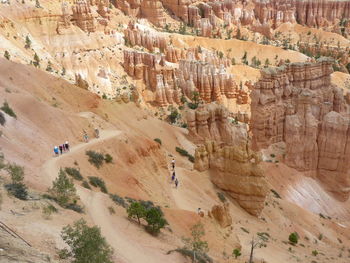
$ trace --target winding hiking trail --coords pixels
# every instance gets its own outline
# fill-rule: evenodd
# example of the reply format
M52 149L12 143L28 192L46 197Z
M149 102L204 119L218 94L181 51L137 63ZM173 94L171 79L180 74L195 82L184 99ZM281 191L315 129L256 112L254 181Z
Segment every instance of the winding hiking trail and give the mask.
M70 151L56 157L56 156L52 158L45 162L42 168L43 172L45 176L44 178L46 178L44 183L45 183L49 186L51 186L52 182L57 176L58 172L58 168L59 168L57 164L61 159L70 157L77 153L78 152L86 149L87 148L99 143L104 140L119 136L123 132L116 130L104 130L100 131L100 136L101 137L92 139L87 143L84 142L70 147Z
M176 254L166 255L166 252L171 249L166 243L153 237L144 231L144 229L138 226L134 226L130 221L123 217L119 216L112 216L109 211L106 204L109 200L108 195L100 192L95 192L82 187L76 184L77 193L84 206L86 214L91 218L94 224L100 227L103 235L114 249L117 262L124 263L155 262L154 263L168 262L172 258L171 262L179 262L181 256ZM52 186L52 181L56 178L59 170L58 162L64 158L69 158L81 151L83 151L87 148L122 134L122 131L114 130L101 130L99 138L92 139L87 143L84 142L71 147L70 151L57 157L54 157L45 162L43 166L43 172L45 176L45 182L48 186ZM154 262L154 254L158 254L157 259L160 261Z

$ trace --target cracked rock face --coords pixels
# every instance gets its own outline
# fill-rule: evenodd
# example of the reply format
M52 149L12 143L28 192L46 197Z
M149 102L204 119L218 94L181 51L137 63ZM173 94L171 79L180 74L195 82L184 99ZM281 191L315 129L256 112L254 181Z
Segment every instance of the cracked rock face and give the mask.
M323 183L326 189L334 193L339 200L347 200L349 196L350 170L349 140L350 130L349 105L341 90L331 84L330 77L332 70L332 65L330 61L320 59L317 63L308 63L292 64L279 68L262 71L262 77L256 85L251 94L252 106L251 127L253 135L253 145L255 149L265 148L276 142L286 142L285 163L289 166L317 177Z
M189 130L189 135L195 142L200 143L195 152L195 161L194 168L200 171L209 170L211 181L218 187L224 190L238 202L240 206L253 215L258 216L264 208L264 202L268 192L267 182L264 174L259 165L261 159L259 155L251 150L246 128L244 124L236 125L229 123L227 110L223 107L213 103L209 105L199 107L197 110L189 112L187 117Z

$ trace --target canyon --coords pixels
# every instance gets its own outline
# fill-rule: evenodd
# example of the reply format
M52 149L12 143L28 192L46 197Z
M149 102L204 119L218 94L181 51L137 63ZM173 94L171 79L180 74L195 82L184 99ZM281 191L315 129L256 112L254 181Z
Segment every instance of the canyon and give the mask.
M130 263L147 262L191 262L195 251L188 243L199 228L202 241L209 249L198 254L206 263L242 263L251 261L251 242L258 242L253 254L254 262L280 263L289 262L347 263L350 232L350 62L350 1L324 0L208 0L204 1L186 0L68 0L60 1L38 0L0 1L0 234L0 257L7 262L71 262L74 258L62 259L62 250L71 248L62 237L63 228L83 218L89 226L97 226L101 234L114 251L110 262ZM81 176L68 176L78 197L73 210L58 204L47 189L51 187L61 168ZM128 209L133 202L154 206L166 223L157 234L150 234L147 219L133 220ZM9 167L16 164L24 169L23 183L28 193L26 201L16 198L8 188L12 181ZM72 150L54 157L53 147L68 140ZM89 151L100 155L103 164L96 168L88 156ZM292 246L289 236L296 231L299 242ZM101 181L105 188L94 186L94 180Z

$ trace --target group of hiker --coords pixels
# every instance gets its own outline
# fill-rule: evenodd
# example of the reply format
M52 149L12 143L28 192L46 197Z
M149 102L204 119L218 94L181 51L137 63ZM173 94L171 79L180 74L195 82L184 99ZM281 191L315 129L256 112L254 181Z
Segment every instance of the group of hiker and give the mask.
M69 151L70 149L70 147L68 141L66 141L66 142L58 146L55 146L54 149L54 154L57 156L64 153Z
M171 162L171 165L173 170L171 179L173 180L171 181L175 183L175 187L177 188L179 183L179 181L177 177L176 178L175 169L175 159L173 158Z

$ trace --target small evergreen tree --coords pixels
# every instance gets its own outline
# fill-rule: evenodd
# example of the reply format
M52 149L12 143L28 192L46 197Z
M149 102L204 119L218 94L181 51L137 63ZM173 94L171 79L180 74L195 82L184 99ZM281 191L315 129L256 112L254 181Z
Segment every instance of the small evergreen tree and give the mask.
M25 42L25 48L27 49L31 48L31 44L32 44L31 40L27 34Z
M61 75L64 76L66 74L66 70L64 66L62 69Z
M70 248L69 250L65 249L60 251L60 255L64 255L67 257L71 258L73 263L113 263L112 257L113 255L113 250L102 235L99 227L95 226L89 227L84 219L80 219L73 224L73 226L69 225L63 228L61 233L61 237Z
M24 177L24 169L23 167L16 164L17 163L12 163L7 165L6 169L10 175L13 184L14 183L19 183L23 181Z
M53 183L53 187L49 189L49 193L53 195L52 196L57 202L57 203L63 207L67 206L68 204L76 202L77 198L76 191L76 189L73 182L66 174L61 168L58 175L58 176Z
M266 67L264 68L269 67L270 63L269 59L267 58L266 58L264 66Z
M205 232L203 224L199 222L191 227L191 238L185 238L183 239L185 243L185 247L193 252L193 262L195 262L196 258L196 254L200 253L201 254L208 253L209 249L207 241L203 241L202 238L205 234Z
M36 7L37 8L41 8L41 6L39 0L36 0L35 8Z
M236 260L240 255L241 257L241 252L239 248L238 250L237 248L233 250L232 254L235 258Z
M36 52L34 55L34 60L33 65L36 67L40 67L40 59L38 55L37 54Z
M291 244L296 245L298 242L299 237L297 232L294 232L289 235L289 240Z
M53 71L51 62L49 60L46 68L46 71L51 72Z
M4 56L7 60L10 60L11 57L8 51L6 50L5 49Z
M145 217L146 213L146 208L139 202L133 202L127 209L128 217L131 218L137 218L139 224L141 223L140 220L140 219Z
M241 60L243 61L241 62L247 65L248 63L247 56L247 52L245 51L243 56Z
M165 218L163 218L163 214L160 208L154 207L150 207L152 208L147 209L145 219L146 220L148 225L147 225L146 229L151 233L153 234L157 234L159 233L161 228L164 228L166 224L168 224Z

